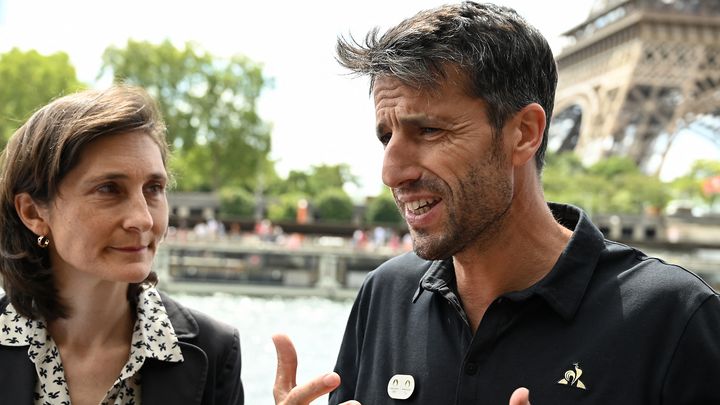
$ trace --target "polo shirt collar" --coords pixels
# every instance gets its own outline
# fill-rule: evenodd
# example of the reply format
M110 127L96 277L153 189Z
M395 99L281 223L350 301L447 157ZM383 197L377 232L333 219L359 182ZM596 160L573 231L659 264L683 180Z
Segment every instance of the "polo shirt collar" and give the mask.
M564 226L573 231L570 241L549 273L536 284L530 287L527 291L538 294L558 313L566 320L572 319L581 303L594 272L599 258L605 247L603 234L591 221L585 212L578 208L570 205L548 203L551 210L557 221Z
M591 221L585 212L575 206L552 203L547 203L557 221L564 226L573 231L570 241L549 273L540 281L526 290L508 293L506 297L513 300L524 300L535 294L542 297L557 313L567 320L572 319L580 305L601 253L605 248L603 234ZM451 258L432 262L429 268L421 279L413 299L415 303L424 290L437 292L446 297L452 304L461 305L456 295L454 268Z
M451 294L454 298L455 282L454 268L451 257L450 259L432 261L430 266L422 278L420 279L418 287L414 296L412 302L416 302L423 291L435 291L449 298L447 294Z

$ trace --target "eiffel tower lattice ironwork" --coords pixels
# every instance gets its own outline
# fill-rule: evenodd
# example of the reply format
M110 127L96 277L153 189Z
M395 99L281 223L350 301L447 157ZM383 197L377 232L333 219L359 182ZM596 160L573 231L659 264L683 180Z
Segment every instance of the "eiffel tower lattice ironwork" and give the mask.
M720 116L720 0L597 0L587 20L565 33L570 42L556 58L559 70L559 82L556 97L554 122L550 129L549 150L575 150L587 164L611 155L629 156L645 168L656 149L656 140L663 136L668 137L706 115ZM720 144L720 133L716 133L714 141Z

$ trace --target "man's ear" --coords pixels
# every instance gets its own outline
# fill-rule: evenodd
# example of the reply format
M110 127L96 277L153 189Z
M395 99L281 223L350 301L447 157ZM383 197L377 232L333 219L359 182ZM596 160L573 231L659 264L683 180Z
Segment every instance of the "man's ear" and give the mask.
M49 231L49 227L47 221L47 209L36 202L32 198L28 193L20 193L15 196L14 200L15 208L19 217L26 227L36 235L47 235Z
M531 103L518 112L513 119L516 123L519 136L516 138L512 158L513 164L516 166L524 165L528 160L534 158L536 152L541 145L546 125L546 117L544 109L538 103Z

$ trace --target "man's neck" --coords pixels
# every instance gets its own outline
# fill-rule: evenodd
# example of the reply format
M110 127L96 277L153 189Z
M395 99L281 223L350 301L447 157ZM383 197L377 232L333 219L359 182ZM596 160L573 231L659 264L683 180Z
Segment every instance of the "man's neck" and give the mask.
M481 246L470 246L453 256L458 291L473 332L476 330L486 310L495 299L506 293L525 289L535 284L549 273L570 239L572 232L556 222L547 206L543 205L534 209L512 208L502 227L492 239L484 241Z

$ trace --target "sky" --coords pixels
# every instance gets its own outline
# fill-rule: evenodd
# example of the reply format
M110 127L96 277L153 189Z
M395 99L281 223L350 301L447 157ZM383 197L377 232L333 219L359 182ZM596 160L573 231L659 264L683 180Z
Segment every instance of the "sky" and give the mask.
M280 175L285 176L289 170L307 170L311 165L347 163L362 185L348 190L356 198L377 194L382 188L381 179L382 149L374 134L374 112L366 78L352 78L334 61L334 45L339 35L361 38L373 27L387 28L419 11L453 1L429 0L333 0L279 1L215 0L192 1L180 0L125 0L121 3L98 0L0 0L0 53L17 46L23 50L35 49L42 53L61 51L68 53L80 79L94 88L109 84L96 80L101 64L101 54L109 45L124 46L129 38L157 42L168 38L179 47L190 40L216 56L244 55L261 64L265 75L273 79L273 86L261 95L258 108L263 119L272 124L272 156ZM564 43L561 34L586 19L595 0L499 0L495 3L514 8L545 35L557 55ZM708 150L702 144L694 150Z

